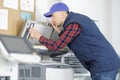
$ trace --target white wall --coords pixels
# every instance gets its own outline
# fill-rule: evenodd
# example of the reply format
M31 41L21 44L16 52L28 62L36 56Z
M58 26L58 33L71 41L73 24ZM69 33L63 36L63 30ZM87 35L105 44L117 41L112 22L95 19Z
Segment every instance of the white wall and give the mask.
M112 41L113 45L119 54L120 56L120 8L119 10L120 6L120 0L112 0Z

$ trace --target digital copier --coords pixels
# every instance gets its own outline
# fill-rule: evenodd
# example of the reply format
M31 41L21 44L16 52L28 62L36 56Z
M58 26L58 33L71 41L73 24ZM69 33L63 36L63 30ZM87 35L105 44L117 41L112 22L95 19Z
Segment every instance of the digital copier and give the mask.
M28 41L29 40L22 37L16 36L0 35L0 80L73 80L73 69L67 64L65 64L53 61L50 59L43 58L47 55L47 58L49 58L48 55L52 53L46 54L48 53L44 54L44 53L37 55L39 54L35 52L37 51L32 47L32 44Z

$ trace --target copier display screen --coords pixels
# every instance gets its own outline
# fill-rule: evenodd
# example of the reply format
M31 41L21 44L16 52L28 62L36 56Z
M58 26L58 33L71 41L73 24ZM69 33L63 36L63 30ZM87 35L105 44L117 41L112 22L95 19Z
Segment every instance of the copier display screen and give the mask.
M10 37L9 36L5 37L7 36L2 36L1 38L0 36L1 41L9 53L32 53L33 52L32 49L32 44L31 47L27 41L25 41L25 39L18 37L12 37L14 36Z

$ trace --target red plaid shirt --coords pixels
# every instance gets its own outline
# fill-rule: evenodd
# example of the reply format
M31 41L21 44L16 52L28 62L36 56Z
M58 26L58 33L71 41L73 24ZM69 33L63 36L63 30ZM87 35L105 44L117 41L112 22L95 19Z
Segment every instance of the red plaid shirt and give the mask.
M78 35L80 34L80 30L81 30L79 25L75 23L71 23L73 24L69 24L64 31L62 31L59 35L59 39L58 39L55 41L53 41L42 36L41 36L39 40L40 42L41 43L45 46L50 50L55 51L59 50L66 46L70 41Z

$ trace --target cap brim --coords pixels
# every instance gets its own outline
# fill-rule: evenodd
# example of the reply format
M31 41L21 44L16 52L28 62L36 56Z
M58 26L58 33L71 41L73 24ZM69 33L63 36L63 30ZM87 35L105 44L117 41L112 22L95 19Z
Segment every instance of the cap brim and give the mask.
M47 12L49 13L45 13L44 16L47 17L51 17L53 13L51 12Z

